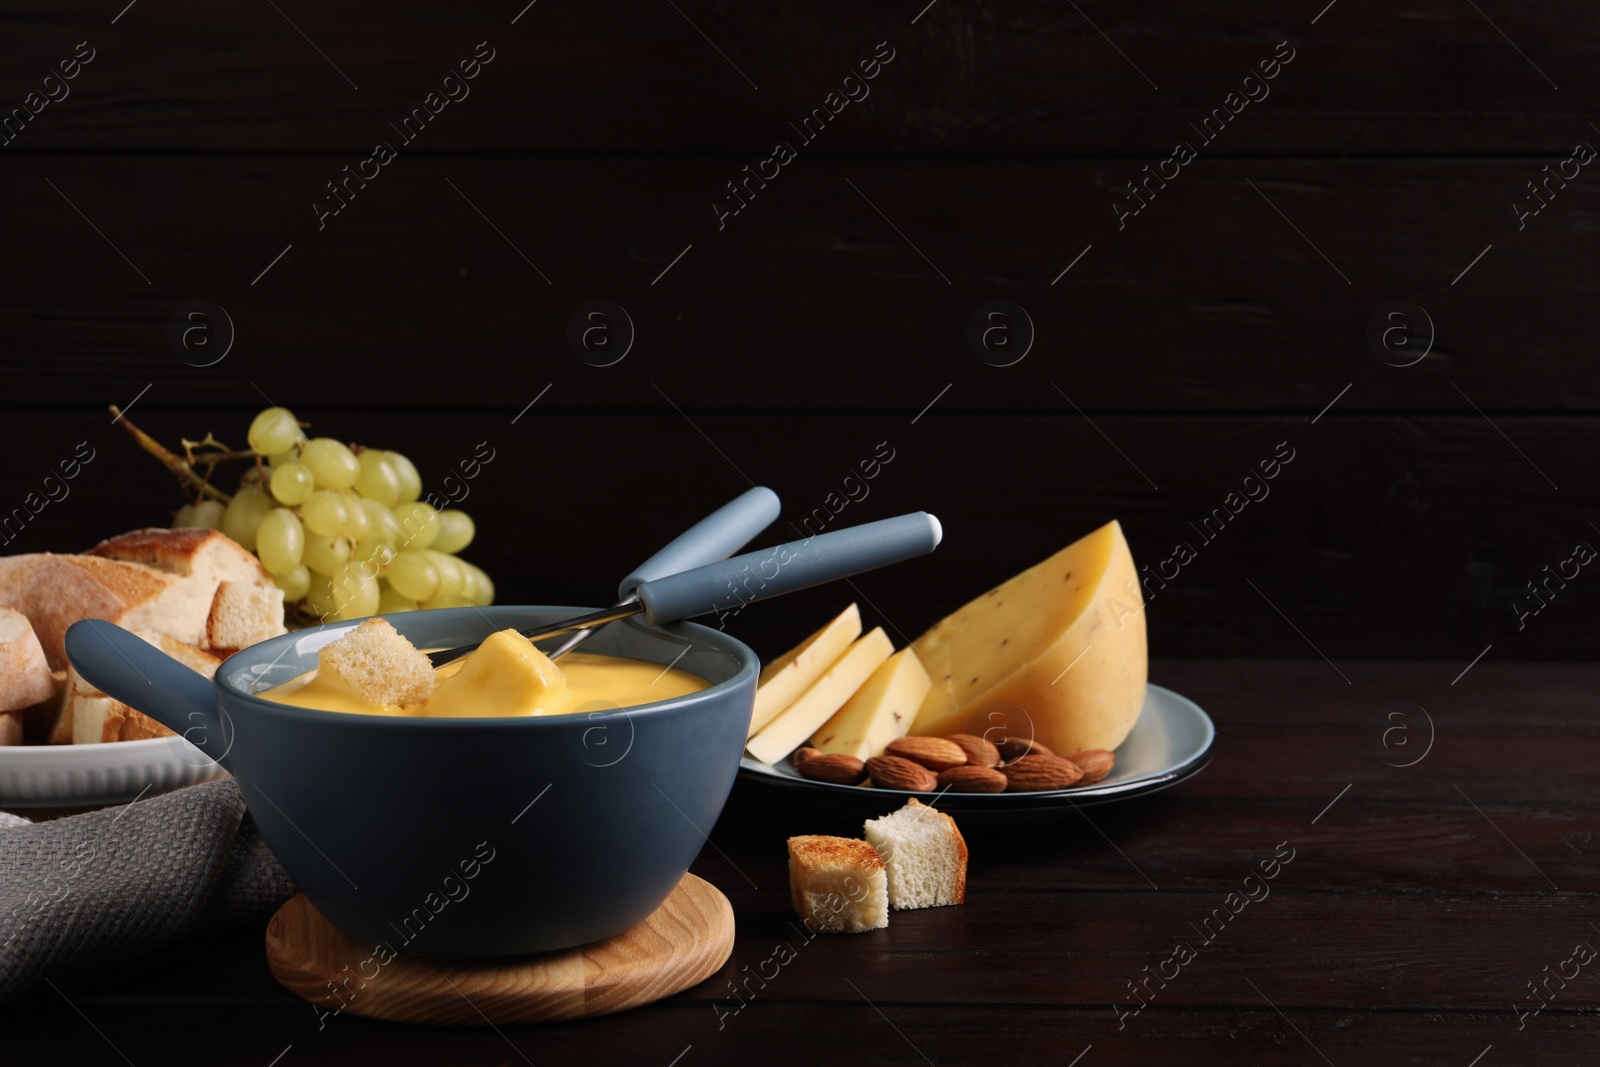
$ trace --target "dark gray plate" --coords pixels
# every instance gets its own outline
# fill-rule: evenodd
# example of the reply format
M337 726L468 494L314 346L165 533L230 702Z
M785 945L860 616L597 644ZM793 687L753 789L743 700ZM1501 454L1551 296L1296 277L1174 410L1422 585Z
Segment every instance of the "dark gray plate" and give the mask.
M775 765L764 764L746 755L741 761L738 779L756 790L771 790L839 815L872 818L899 807L907 796L915 796L949 814L960 816L962 824L1017 825L1046 822L1071 817L1076 808L1109 803L1158 792L1197 774L1208 764L1215 738L1214 724L1199 706L1173 691L1150 684L1139 720L1117 752L1117 763L1111 775L1093 786L1048 792L987 794L939 793L908 793L863 786L846 786L800 779L788 758Z

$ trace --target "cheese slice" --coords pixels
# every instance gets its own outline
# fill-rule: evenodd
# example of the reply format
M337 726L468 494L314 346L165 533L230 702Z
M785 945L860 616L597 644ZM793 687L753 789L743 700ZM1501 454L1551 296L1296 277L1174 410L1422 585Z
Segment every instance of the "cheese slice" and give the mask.
M852 603L847 609L788 653L764 667L759 678L753 714L747 737L752 737L788 707L831 666L861 634L862 626L857 605Z
M873 672L867 681L811 738L812 745L824 753L844 753L863 760L881 754L887 744L907 733L931 685L931 679L911 648L905 648L891 656Z
M859 639L784 711L748 742L747 751L762 762L775 763L799 746L833 716L891 654L893 645L880 626Z
M934 672L934 682L923 702L910 733L929 736L968 732L996 739L1003 736L1034 738L1061 754L1092 748L1116 749L1131 730L1143 706L1147 677L1146 627L1137 570L1120 526L1113 521L959 609L912 643Z

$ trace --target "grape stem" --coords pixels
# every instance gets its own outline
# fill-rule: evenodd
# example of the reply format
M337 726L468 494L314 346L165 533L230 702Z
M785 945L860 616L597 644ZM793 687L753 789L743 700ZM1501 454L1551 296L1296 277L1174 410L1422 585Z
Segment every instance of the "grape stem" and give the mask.
M201 459L210 463L239 459L258 460L260 456L252 450L238 451L215 439L214 434L208 433L203 441L192 441L185 438L180 441L185 451L186 459L191 463L196 462L196 449L208 449L213 450L202 454Z
M211 485L207 479L194 470L190 463L167 448L136 426L125 417L117 405L110 405L109 409L116 421L139 444L142 449L154 457L181 480L204 496L209 497L225 504L232 500L232 496Z
M180 440L184 453L184 461L192 469L199 465L204 467L200 476L208 485L218 463L234 460L248 460L253 462L259 475L262 467L262 457L252 450L236 451L216 439L209 431L203 441L192 441L186 438ZM208 451L197 452L200 448Z

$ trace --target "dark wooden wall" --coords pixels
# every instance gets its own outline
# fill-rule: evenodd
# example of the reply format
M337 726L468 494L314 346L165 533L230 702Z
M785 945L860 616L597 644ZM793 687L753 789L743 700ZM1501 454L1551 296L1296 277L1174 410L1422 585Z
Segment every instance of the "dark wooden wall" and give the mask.
M84 439L99 455L10 548L73 550L126 527L163 522L180 499L171 481L110 426L109 402L167 441L212 431L236 443L263 398L292 407L320 433L407 450L434 483L484 439L498 451L464 504L480 521L473 557L498 580L501 599L593 603L655 545L752 481L775 487L798 520L886 441L895 457L841 524L923 507L943 517L949 537L935 557L746 613L739 631L769 652L857 593L902 636L1112 516L1122 519L1139 560L1154 565L1187 540L1197 554L1150 604L1153 650L1167 656L1413 657L1563 659L1593 654L1600 575L1583 571L1520 624L1515 605L1581 541L1599 546L1595 252L1600 215L1600 161L1541 189L1549 205L1520 223L1514 205L1582 143L1600 147L1593 73L1600 30L1593 4L1303 2L1153 3L765 3L342 5L68 2L6 5L0 109L15 107L86 40L95 58L0 151L4 203L2 508L11 508ZM597 298L625 307L638 335L625 360L605 368L579 361L565 339L573 309ZM1025 308L1037 337L1021 363L992 367L968 348L968 317L992 299ZM223 307L237 335L225 359L197 369L168 345L169 320L194 299ZM1421 363L1392 367L1368 343L1369 318L1392 300L1424 308L1435 340ZM1212 542L1191 530L1283 443L1296 457ZM895 56L810 144L792 130L883 43ZM392 128L475 51L494 58L408 145ZM1183 140L1199 152L1121 229L1112 203ZM799 153L721 229L713 205L782 139ZM382 140L398 153L320 229L313 202ZM1272 58L1293 56L1209 145L1191 129ZM1430 330L1412 313L1411 352Z

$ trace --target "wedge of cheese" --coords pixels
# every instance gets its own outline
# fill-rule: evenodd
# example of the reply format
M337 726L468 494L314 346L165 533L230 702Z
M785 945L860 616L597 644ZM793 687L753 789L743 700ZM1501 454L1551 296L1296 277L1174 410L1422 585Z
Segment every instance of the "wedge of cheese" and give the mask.
M747 751L762 762L775 763L798 747L830 719L892 653L892 644L880 626L859 639L784 711L748 742Z
M752 737L776 718L786 709L831 666L860 635L862 627L857 605L852 603L847 609L784 656L766 665L760 675L748 737Z
M881 754L888 743L905 735L910 728L931 685L931 679L911 647L891 655L846 702L811 738L811 744L823 753L844 753L863 760Z
M1034 738L1061 754L1092 748L1115 749L1127 736L1142 709L1147 679L1146 628L1137 570L1119 524L1113 521L975 600L932 627L913 644L936 674L910 732L919 736L968 732L996 739L1002 736Z

